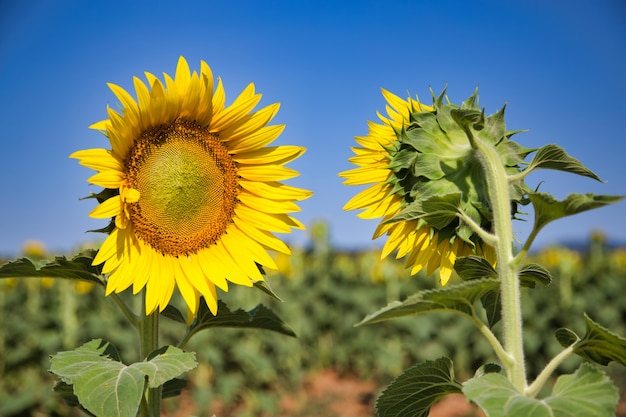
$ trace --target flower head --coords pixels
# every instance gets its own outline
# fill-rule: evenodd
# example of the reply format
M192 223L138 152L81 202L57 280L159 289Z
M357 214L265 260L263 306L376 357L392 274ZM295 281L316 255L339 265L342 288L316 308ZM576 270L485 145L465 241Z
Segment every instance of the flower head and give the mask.
M464 118L475 117L477 129L484 138L495 144L509 172L519 170L519 165L531 150L523 148L508 139L513 133L504 128L503 110L486 118L477 108L476 93L459 107L444 101L445 95L433 96L433 105L429 106L409 97L405 100L383 89L383 95L389 103L386 107L388 117L377 113L383 124L370 122L368 135L355 138L360 147L352 148L355 154L349 161L359 167L340 173L347 185L370 185L351 199L345 206L345 210L362 209L359 217L367 219L382 219L375 231L374 238L386 235L387 240L382 250L381 259L394 252L397 258L406 257L406 265L412 276L424 268L429 275L439 267L440 281L444 286L450 278L456 258L474 253L484 256L491 262L495 262L495 255L492 247L485 243L475 231L479 228L489 230L492 217L481 162L467 135ZM517 202L522 196L520 190L512 192Z
M123 291L132 285L134 294L145 288L146 314L166 308L176 286L187 304L190 318L197 312L201 294L213 314L217 311L216 287L228 291L228 282L248 286L263 279L259 265L275 268L275 264L267 249L289 254L289 247L273 233L289 233L293 228L304 229L303 225L288 213L300 211L295 202L309 197L311 192L280 183L299 174L284 165L302 155L304 148L295 146L267 146L281 134L284 125L268 125L279 109L278 102L253 112L261 98L251 83L228 107L221 79L214 85L213 73L203 60L199 72L191 72L185 59L180 57L174 78L164 73L164 83L152 74L146 72L147 84L134 77L136 100L126 91L113 83L108 85L123 105L120 112L107 108L109 118L90 126L104 134L110 141L111 149L87 149L72 154L81 164L98 171L88 181L105 189L96 196L100 203L89 215L95 218L113 218L112 222L106 230L109 234L93 261L94 265L103 264L103 273L108 274L106 294Z

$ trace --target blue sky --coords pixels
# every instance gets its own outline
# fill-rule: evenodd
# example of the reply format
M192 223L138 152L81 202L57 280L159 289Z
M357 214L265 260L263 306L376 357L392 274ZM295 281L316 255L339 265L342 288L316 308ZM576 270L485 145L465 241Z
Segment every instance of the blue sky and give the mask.
M490 114L507 102L507 127L531 130L516 137L524 146L535 147L557 142L608 182L602 184L574 175L541 171L528 179L530 186L543 180L542 189L562 198L573 191L626 195L626 172L623 167L626 148L626 3L620 0L528 1L504 2L492 0L436 1L176 1L7 1L0 3L0 144L0 254L17 255L26 240L40 239L54 252L71 252L80 244L102 236L84 233L105 224L87 217L95 202L78 200L96 188L85 183L91 172L67 157L75 150L108 146L105 138L87 126L106 117L105 106L119 107L106 82L114 82L132 91L132 77L145 71L173 73L178 56L184 55L195 70L204 59L223 80L230 101L251 81L263 95L262 106L279 101L282 107L274 122L287 124L277 144L295 144L309 148L302 158L289 165L302 173L289 184L313 190L316 195L301 204L303 211L296 216L307 225L317 220L328 221L333 244L345 248L361 248L383 243L370 240L377 222L357 219L356 212L342 212L342 206L359 189L342 185L337 173L352 167L348 162L355 136L367 134L367 120L376 120L376 110L385 110L381 87L405 97L410 93L429 103L431 86L438 94L447 84L451 101L462 102L478 85L482 104ZM537 240L539 245L570 239L585 239L593 229L603 230L610 238L626 240L625 203L568 218L548 226ZM308 232L298 232L284 237L293 243L306 242ZM528 224L515 223L521 239L528 233Z

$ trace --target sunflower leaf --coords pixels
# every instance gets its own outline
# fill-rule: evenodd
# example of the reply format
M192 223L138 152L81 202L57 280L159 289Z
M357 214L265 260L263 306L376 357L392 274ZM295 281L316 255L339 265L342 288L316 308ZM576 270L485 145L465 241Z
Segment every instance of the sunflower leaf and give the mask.
M419 219L423 219L429 225L437 229L443 229L457 218L461 201L461 193L451 193L441 196L437 195L426 198L422 200L417 200L411 204L387 221L386 223L390 223L402 221L407 221Z
M475 372L474 377L477 378L490 373L500 373L502 370L502 366L498 364L494 363L488 363L481 365Z
M218 299L218 306L217 315L213 315L204 302L200 302L200 307L196 319L191 325L189 329L189 333L194 334L202 330L214 327L250 328L274 331L283 334L294 337L296 336L292 329L287 326L273 311L261 304L249 311L244 311L242 308L232 312L227 305Z
M265 279L261 281L257 281L253 282L254 287L259 289L274 299L281 302L283 301L273 290L270 285L269 280Z
M454 265L454 269L463 281L485 278L497 279L497 272L487 260L481 257L473 255L457 258Z
M578 194L570 194L563 200L557 200L548 193L533 192L528 194L535 212L534 228L536 232L552 221L593 209L601 207L621 201L626 196L602 195L597 195L589 193L584 195Z
M144 361L126 365L119 361L117 350L108 342L98 339L87 343L73 351L61 352L51 357L51 366L50 371L60 377L63 384L59 388L68 399L67 386L71 386L76 398L84 408L94 415L119 416L136 416L146 383L151 387L158 387L196 366L195 355L171 346L164 347L154 352Z
M487 417L514 416L555 417L576 417L581 415L599 417L613 417L619 399L618 390L609 378L604 373L588 364L584 364L573 374L560 376L557 380L550 396L540 399L526 396L519 392L504 375L497 373L490 373L470 379L463 384L463 392L468 399L476 403L485 413Z
M447 311L460 313L471 317L475 317L474 304L486 294L499 291L500 280L492 279L476 279L474 280L454 285L450 285L436 290L427 290L421 291L411 296L402 302L398 301L393 302L376 312L367 316L360 322L356 326L375 323L397 318L421 314L433 311Z
M626 367L626 338L621 337L613 333L595 322L585 314L586 330L586 334L581 339L576 333L571 330L564 328L557 330L556 337L560 344L565 347L572 346L574 353L588 360L605 366L614 361Z
M164 310L160 312L160 314L172 320L180 323L187 324L187 319L179 309L171 304L168 304Z
M568 155L564 149L554 144L548 144L539 149L525 171L527 173L535 169L542 168L563 171L591 178L601 182L603 181L592 171L587 168L578 160Z
M382 417L399 417L408 415L406 410L411 410L410 416L421 417L427 417L432 405L446 395L453 393L461 393L462 385L455 379L452 361L448 358L443 357L436 360L423 362L408 368L389 385L382 393L376 403L377 416Z
M163 346L149 354L145 361L135 363L130 365L140 370L148 377L148 388L156 388L190 370L194 369L197 365L195 353L191 352L184 352L183 350L173 346Z
M465 281L470 281L480 279L490 279L497 280L498 277L497 272L494 268L486 259L471 254L470 256L457 258L455 262L454 268L458 275ZM547 287L551 282L551 275L546 269L539 265L534 264L530 264L523 267L519 274L521 286L533 288L539 283ZM499 287L495 289L487 292L479 298L485 310L489 327L491 328L501 320L500 292Z
M542 284L544 286L549 286L552 281L552 277L550 273L547 269L540 265L536 264L528 264L523 266L519 273L520 280L522 285L530 288L534 288L536 283Z
M36 277L59 278L75 280L82 280L97 284L104 285L100 277L101 267L91 265L96 251L90 250L82 252L70 260L63 256L58 256L52 261L33 261L28 258L20 258L16 260L0 266L0 278L23 278Z

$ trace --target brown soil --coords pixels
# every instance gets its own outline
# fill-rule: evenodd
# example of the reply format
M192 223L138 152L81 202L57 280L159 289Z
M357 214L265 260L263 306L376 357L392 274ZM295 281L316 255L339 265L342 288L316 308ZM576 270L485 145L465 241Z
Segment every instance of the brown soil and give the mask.
M380 389L374 381L363 381L356 378L343 377L332 371L321 371L304 379L297 391L281 393L280 412L277 416L262 415L258 417L373 417L376 398ZM474 406L468 403L462 395L448 395L432 407L429 417L484 417L483 413ZM226 410L221 404L214 404L209 412L197 409L187 392L182 393L177 412L165 414L166 417L209 416L213 414L217 417L233 417L238 414L237 410ZM241 404L242 409L246 409L246 404Z

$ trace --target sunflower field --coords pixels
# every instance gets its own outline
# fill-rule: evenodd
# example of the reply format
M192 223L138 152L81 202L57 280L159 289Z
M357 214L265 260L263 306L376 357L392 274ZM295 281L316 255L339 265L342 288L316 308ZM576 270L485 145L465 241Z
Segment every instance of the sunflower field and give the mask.
M354 326L373 310L432 285L422 272L409 278L402 262L391 259L380 260L379 249L352 251L340 250L330 246L327 226L322 222L309 226L310 240L305 246L293 248L292 256L276 256L278 271L268 272L267 279L282 302L260 292L234 286L221 300L233 311L268 307L287 323L296 336L291 337L271 331L218 328L200 333L186 347L197 352L198 367L190 372L182 397L164 401L164 410L172 416L187 402L188 415L213 416L333 415L314 408L299 408L290 414L285 411L285 398L294 393L310 375L330 370L344 376L374 382L373 397L405 368L415 363L447 356L453 359L456 374L461 380L469 378L479 364L494 360L492 350L464 317L446 312L408 317L381 325ZM137 336L109 297L103 297L102 288L60 279L22 278L0 280L0 416L75 416L83 414L66 404L53 389L56 377L48 372L51 354L88 342L97 337L104 336L123 352L133 352ZM550 332L563 326L581 311L611 328L619 335L626 335L626 304L622 301L626 290L626 248L609 246L598 232L582 247L549 246L534 253L530 257L550 270L553 280L551 286L527 299L524 309L529 376L538 373L542 365L558 352L559 344ZM180 338L179 330L170 319L162 318L160 337L166 342ZM626 374L622 368L609 365L608 372L623 395L626 390ZM556 375L571 372L580 365L581 358L571 357L562 364ZM25 255L33 259L46 259L45 251L26 248ZM573 326L577 331L585 327L582 321Z

